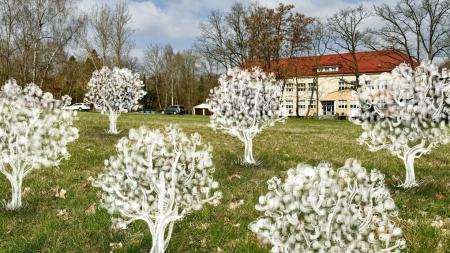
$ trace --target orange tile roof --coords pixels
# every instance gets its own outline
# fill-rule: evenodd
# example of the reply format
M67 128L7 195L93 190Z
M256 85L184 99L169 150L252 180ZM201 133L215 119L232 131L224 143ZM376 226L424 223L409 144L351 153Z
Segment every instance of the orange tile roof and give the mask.
M316 72L317 66L321 67L330 66L337 66L339 67L338 71L319 72L319 76L352 74L354 73L352 65L352 55L349 53L344 53L342 54L331 54L319 56L310 56L281 59L278 64L272 64L271 71L278 72L284 72L289 76L314 76ZM356 57L358 64L359 73L364 74L388 72L392 71L396 66L403 62L410 63L410 60L407 55L397 51L390 50L388 51L375 51L357 52ZM414 59L414 65L418 65ZM256 66L260 64L252 64Z

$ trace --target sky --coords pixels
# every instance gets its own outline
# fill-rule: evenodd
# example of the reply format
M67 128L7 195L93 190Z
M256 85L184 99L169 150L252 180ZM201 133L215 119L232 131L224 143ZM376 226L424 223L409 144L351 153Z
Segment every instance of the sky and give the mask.
M205 21L212 10L228 11L235 2L248 3L255 2L255 0L128 0L129 9L132 16L131 27L134 31L132 39L135 41L135 47L131 53L138 58L142 60L143 53L148 45L153 44L164 45L170 43L176 51L191 48L194 44L196 39L199 34L199 24ZM293 4L296 11L312 17L326 18L330 16L339 9L347 7L355 7L362 4L368 7L385 2L390 4L394 0L281 0L260 0L257 2L264 6L271 7L276 7L279 3L288 4ZM80 9L88 12L93 10L97 7L106 4L113 6L120 0L82 0L78 3Z

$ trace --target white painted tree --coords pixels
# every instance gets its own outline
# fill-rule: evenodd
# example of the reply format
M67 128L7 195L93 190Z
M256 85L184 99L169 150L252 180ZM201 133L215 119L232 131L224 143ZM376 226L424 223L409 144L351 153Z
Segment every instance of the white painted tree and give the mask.
M406 178L402 186L406 188L417 186L414 168L414 160L426 154L441 145L449 142L450 136L448 127L450 111L449 83L441 78L436 65L424 62L415 69L405 64L401 64L390 73L384 73L376 80L370 81L364 76L360 79L362 83L358 93L361 106L357 113L355 123L361 125L363 132L359 139L360 144L366 144L372 152L387 149L394 155L402 159L406 170Z
M275 122L284 122L285 118L282 114L281 100L282 98L282 83L276 80L274 74L266 74L259 68L254 68L250 71L238 68L233 68L219 78L219 85L213 89L207 102L210 106L212 113L210 120L210 126L216 130L221 130L230 135L236 137L244 143L245 150L243 159L243 163L248 164L255 164L256 162L253 156L253 140L256 135L269 126L273 126Z
M139 107L139 100L147 93L143 90L144 86L137 73L133 74L131 70L124 68L122 69L114 67L111 71L108 67L104 67L98 71L94 71L88 85L88 92L85 96L85 101L88 102L93 103L95 108L103 114L108 114L109 118L109 128L108 133L113 134L117 134L120 132L117 128L117 120L121 113L126 113L130 111L137 110Z
M102 198L102 206L107 209L109 213L119 215L112 219L117 228L126 228L131 222L139 220L146 222L152 237L152 244L151 253L163 253L170 240L174 223L193 211L201 209L204 204L218 204L222 194L216 190L219 184L213 179L214 168L211 158L212 147L202 143L200 135L196 133L189 137L174 126L169 126L163 131L157 130L151 131L144 127L130 130L128 138L122 138L117 145L117 155L111 157L105 161L105 170L94 183L94 186L99 187L104 191Z
M322 162L317 167L301 164L287 172L287 179L283 181L276 177L268 180L268 193L259 197L259 202L255 209L265 214L249 225L249 229L265 242L273 244L271 252L281 252L285 253L300 252L400 252L405 246L405 240L401 238L402 231L394 222L392 218L396 216L397 212L395 204L384 184L384 175L375 169L368 173L357 160L348 159L343 167L335 171L329 163Z
M0 171L7 179L11 185L12 196L10 201L6 204L6 208L10 210L15 210L22 207L22 196L21 191L23 179L34 170L47 168L58 166L62 159L68 159L70 155L67 149L67 144L74 141L78 138L78 130L73 125L76 112L61 109L63 106L70 103L70 97L66 96L61 100L54 99L51 93L44 93L36 84L29 84L22 88L16 84L16 80L9 80L2 88L0 92Z

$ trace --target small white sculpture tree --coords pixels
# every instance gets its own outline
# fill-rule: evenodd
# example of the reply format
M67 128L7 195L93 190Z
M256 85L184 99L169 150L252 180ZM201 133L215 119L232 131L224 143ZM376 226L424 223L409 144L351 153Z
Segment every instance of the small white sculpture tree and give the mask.
M118 215L113 221L117 228L125 228L132 222L138 220L146 222L152 236L152 244L151 253L163 253L170 240L174 223L193 211L201 209L204 203L218 204L221 193L213 190L218 188L218 184L213 178L214 167L211 158L211 146L202 144L200 135L195 133L190 138L176 127L170 126L164 131L157 130L151 131L144 127L130 130L128 138L122 138L116 146L118 154L105 161L105 170L94 183L94 186L99 187L104 191L102 199L102 206L107 209L109 213Z
M10 210L15 210L22 207L22 196L21 191L23 179L34 170L44 168L58 166L62 159L68 159L70 155L66 147L68 143L75 141L78 137L78 129L72 126L76 112L60 109L65 105L70 104L70 97L66 96L61 100L57 100L53 98L52 94L43 92L39 87L34 84L29 84L22 88L16 84L16 80L9 80L2 88L0 92L0 171L7 179L11 183L12 197L10 202L6 204L6 208Z
M258 211L264 212L264 216L249 225L250 230L256 233L258 237L264 241L272 244L272 252L374 252L398 252L405 247L405 241L401 238L402 230L396 226L391 218L397 215L396 206L384 184L384 176L375 169L368 173L356 160L348 159L344 166L336 171L327 163L320 163L316 168L309 165L299 165L287 172L288 176L284 182L275 177L267 181L269 193L259 197L259 204L255 205Z
M361 106L354 122L362 126L363 132L359 139L360 144L366 144L372 152L383 149L387 149L394 155L403 160L406 171L406 179L402 186L406 188L417 186L414 169L414 159L426 154L438 146L449 142L450 136L447 126L450 119L448 109L450 104L449 89L449 83L440 78L437 66L424 62L414 70L406 64L401 64L390 73L384 73L376 80L370 81L365 77L360 78L362 87L357 91Z
M93 103L95 108L103 114L107 113L109 116L109 128L108 133L113 134L118 134L119 132L117 128L117 120L121 113L126 113L130 111L137 110L139 107L139 101L145 94L143 82L139 79L139 74L133 74L131 70L124 68L122 69L114 67L111 71L108 67L104 67L98 71L94 71L88 85L88 92L85 96L86 103L87 102Z
M221 130L237 138L244 143L245 149L243 163L248 164L255 164L256 162L253 156L253 138L265 128L274 125L276 121L284 122L285 117L282 117L282 109L281 105L282 93L282 86L281 82L275 80L273 73L268 75L259 68L254 68L250 71L244 70L239 68L235 68L230 70L219 78L220 85L211 90L210 98L207 101L211 108L212 114L210 121L210 126L216 130Z

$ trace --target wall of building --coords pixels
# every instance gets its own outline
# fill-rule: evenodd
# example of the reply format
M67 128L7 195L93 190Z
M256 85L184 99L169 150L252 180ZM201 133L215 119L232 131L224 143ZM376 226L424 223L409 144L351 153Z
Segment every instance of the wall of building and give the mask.
M299 111L299 116L306 116L308 103L311 98L311 90L308 88L309 84L313 84L313 77L304 77L300 78L293 78L288 80L285 87L283 97L283 106L289 114L289 116L297 116L296 111L298 106L300 106ZM342 78L346 83L350 83L356 81L355 75L336 75L334 76L320 76L318 80L319 86L319 102L316 101L316 96L315 92L312 99L313 101L313 105L309 112L309 116L315 115L316 108L319 110L319 116L323 116L322 104L320 101L328 95L339 90L339 83ZM342 99L346 99L347 103L347 108L339 108L339 96L334 102L334 112L340 115L348 116L351 112L351 108L352 100L356 100L356 97L350 99L346 98L340 98ZM371 79L378 78L379 74L366 75ZM296 87L297 83L299 88L298 95L298 102L297 104ZM305 84L304 89L301 84Z

